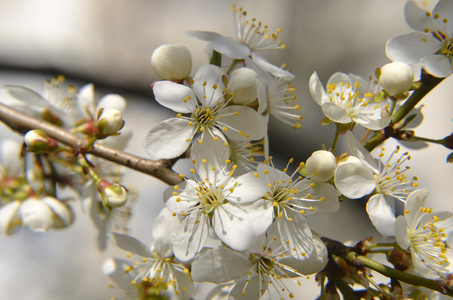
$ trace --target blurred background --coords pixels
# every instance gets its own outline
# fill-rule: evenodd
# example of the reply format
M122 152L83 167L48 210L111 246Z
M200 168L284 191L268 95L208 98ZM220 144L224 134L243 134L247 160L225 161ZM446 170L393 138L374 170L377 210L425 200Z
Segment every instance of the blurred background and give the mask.
M208 57L204 50L206 44L182 34L186 30L202 30L215 31L226 36L234 36L231 7L234 2L226 0L171 0L167 1L147 0L26 0L16 1L0 0L0 85L11 84L23 85L41 93L45 79L62 74L77 87L90 82L95 84L98 99L105 93L118 93L128 98L128 107L124 115L126 126L132 129L134 135L127 151L140 156L147 157L141 145L146 132L158 123L175 114L154 103L150 84L157 79L150 66L150 55L160 44L181 43L190 49L193 57L193 75L201 64L208 63ZM268 25L271 32L278 28L283 30L279 38L288 47L284 50L262 53L267 59L278 66L286 62L297 78L293 81L303 117L301 129L295 130L271 118L269 131L272 155L284 161L291 157L304 162L313 151L321 149L323 143L330 147L335 130L334 125L321 126L322 111L308 93L308 79L315 69L324 85L332 74L338 71L356 74L368 79L375 69L389 62L385 55L385 42L392 37L413 31L405 24L403 7L406 1L400 0L363 1L353 0L336 1L332 0L242 0L234 3L247 9L249 18L255 17ZM106 299L122 293L107 288L108 281L100 272L101 263L106 257L115 256L124 257L124 253L109 247L107 253L96 252L93 227L78 205L74 205L77 215L76 223L67 230L42 234L33 233L25 228L17 236L0 239L0 299ZM437 209L453 209L452 166L444 163L449 151L440 146L433 145L426 149L409 151L412 155L410 176L418 176L420 186L432 189L428 204ZM313 228L323 234L342 241L352 240L357 241L370 235L379 236L372 227L364 210L365 202L357 200L344 202L338 214L310 219ZM145 243L150 243L153 220L163 206L162 193L166 186L159 181L128 170L125 183L132 183L139 193L130 227L131 233ZM417 135L438 139L450 134L453 128L452 118L453 106L450 89L453 80L447 79L423 101L425 121L416 131ZM314 299L319 291L311 278L298 291L304 293L304 299ZM19 138L2 125L1 138ZM395 142L389 141L387 148L393 149ZM183 162L175 167L184 168Z

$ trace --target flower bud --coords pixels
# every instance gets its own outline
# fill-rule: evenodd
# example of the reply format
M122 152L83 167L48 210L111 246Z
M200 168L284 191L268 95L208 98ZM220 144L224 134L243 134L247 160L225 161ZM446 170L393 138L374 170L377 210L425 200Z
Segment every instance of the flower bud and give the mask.
M124 126L124 122L122 118L122 112L116 109L108 109L102 112L98 119L97 124L98 131L101 138L111 135L115 134Z
M103 205L113 207L121 207L126 203L127 199L127 191L125 187L116 183L111 183L103 179L98 182L97 187L98 191L101 193Z
M191 55L188 49L182 45L174 44L165 44L155 49L151 56L151 65L155 73L164 79L171 80L171 79L180 80L184 79L188 77L191 71L192 65Z
M232 73L229 80L227 87L228 93L235 95L234 100L235 103L245 105L251 103L257 99L258 88L259 82L257 73L253 70L249 68L239 68Z
M330 152L325 150L316 151L308 158L305 166L309 177L314 180L322 181L323 182L328 180L333 177L337 166L336 159L334 155Z
M391 95L396 95L407 91L411 88L413 81L413 73L412 68L408 65L404 63L397 62L393 62L383 66L381 69L381 74L379 80L382 87Z
M24 137L24 141L27 146L27 150L31 152L40 153L50 153L56 151L58 148L58 142L54 139L50 138L44 131L37 129L30 131L26 133Z

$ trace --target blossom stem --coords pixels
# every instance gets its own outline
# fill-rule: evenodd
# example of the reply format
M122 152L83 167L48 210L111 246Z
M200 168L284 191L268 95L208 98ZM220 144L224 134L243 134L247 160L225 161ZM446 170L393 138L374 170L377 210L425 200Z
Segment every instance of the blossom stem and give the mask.
M405 102L395 113L392 117L392 122L383 131L379 132L367 142L364 146L367 150L371 151L395 133L394 126L396 124L405 118L414 107L433 89L445 78L438 78L424 73L422 75L421 84L419 88L413 92L409 98Z
M129 154L119 150L107 147L97 143L88 148L88 141L68 131L50 123L30 116L4 105L0 103L0 120L8 126L19 133L24 134L30 130L37 129L43 130L47 135L64 144L73 148L80 153L88 153L107 160L146 174L154 177L170 185L174 185L183 181L177 173L172 170L171 168L177 159L170 160L166 159L154 161Z
M340 135L341 125L342 124L336 123L335 122L336 126L336 130L332 146L330 150L331 153L332 151L332 154L335 154L335 150L339 135Z
M345 257L347 261L351 262L355 260L361 262L365 266L376 271L385 276L399 280L404 282L410 284L417 286L422 286L442 293L453 297L453 290L449 290L444 281L440 280L434 280L428 279L400 271L384 265L364 256L357 256L355 252L350 252Z

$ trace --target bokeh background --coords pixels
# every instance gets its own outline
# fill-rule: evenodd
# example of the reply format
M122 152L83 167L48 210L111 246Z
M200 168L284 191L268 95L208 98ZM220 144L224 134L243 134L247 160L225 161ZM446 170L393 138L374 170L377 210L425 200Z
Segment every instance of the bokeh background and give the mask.
M112 92L124 95L129 101L125 116L126 124L135 134L126 151L147 157L140 143L148 130L174 113L157 105L153 99L150 84L158 79L149 65L150 55L155 48L164 43L180 43L190 48L193 58L193 73L208 60L204 43L182 34L187 29L215 31L227 36L234 36L231 8L233 2L225 0L22 0L18 1L0 0L0 84L19 84L42 92L44 79L63 74L77 87L89 82L95 83L98 97ZM405 24L403 8L406 1L400 0L281 0L237 0L236 4L245 8L250 16L261 20L272 30L279 28L284 29L279 37L288 47L282 51L270 51L263 54L276 65L287 63L297 78L293 81L303 116L302 128L296 131L272 119L269 131L272 155L284 161L291 157L304 162L312 152L321 148L323 143L329 148L335 130L333 125L321 127L322 112L310 97L307 85L309 76L316 70L324 84L334 72L354 73L366 78L374 73L375 68L389 62L385 55L385 43L389 38L413 31ZM74 203L77 215L76 224L67 230L36 235L25 228L16 237L0 238L0 299L106 299L122 293L107 288L108 281L100 272L101 263L107 257L125 255L111 246L105 254L96 251L93 226L83 214L78 203ZM412 155L410 175L418 177L420 186L430 188L429 205L435 208L453 210L453 166L444 163L449 151L436 144L426 149L409 151ZM162 193L166 186L158 180L127 170L126 182L134 185L140 194L135 205L130 229L132 234L146 243L150 243L153 220L163 206ZM315 230L332 238L357 241L371 235L378 237L364 211L365 201L344 201L338 214L310 219ZM442 138L452 132L453 100L451 94L452 80L447 79L423 101L425 121L416 131L417 135L434 138ZM318 292L313 278L293 291L303 299L314 299ZM2 125L0 131L2 138L19 138ZM395 142L389 142L386 148L393 149ZM184 161L175 167L184 169Z

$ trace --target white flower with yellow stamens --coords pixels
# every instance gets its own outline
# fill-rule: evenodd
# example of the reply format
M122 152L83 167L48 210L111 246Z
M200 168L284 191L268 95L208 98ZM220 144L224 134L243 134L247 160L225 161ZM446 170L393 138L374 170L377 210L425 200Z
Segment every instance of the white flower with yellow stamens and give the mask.
M213 232L224 243L235 250L242 251L253 245L258 235L266 231L272 222L272 218L267 218L266 211L272 211L272 206L263 200L259 200L266 193L266 188L253 173L247 173L237 177L232 177L236 166L233 166L233 170L228 172L225 166L215 166L203 159L201 162L195 162L196 171L191 169L192 174L197 178L195 180L187 179L179 185L167 188L164 192L164 199L168 208L172 211L175 217L181 216L182 220L173 247L176 257L182 261L187 261L193 258L205 245L209 237Z
M371 87L365 80L358 76L351 74L346 74L338 72L332 75L328 81L326 90L322 85L315 71L310 78L309 83L310 92L315 102L320 105L325 116L334 122L344 124L354 122L370 130L379 130L387 126L391 122L391 117L382 117L382 115L390 106L390 100L385 100L379 103L374 103L373 100L374 95Z
M284 282L288 279L301 286L300 277L321 271L327 263L327 250L325 245L319 238L313 237L313 244L314 250L310 259L302 261L296 260L282 244L278 236L278 232L274 223L266 234L259 236L255 244L246 251L242 252L234 251L226 247L220 247L208 250L199 255L192 265L192 277L194 281L210 282L218 284L225 283L229 284L229 298L240 299L261 299L269 288L273 288L279 294L281 299L294 298L291 288ZM225 290L216 292L225 294Z
M423 206L429 192L427 189L419 189L408 195L405 205L404 216L400 216L396 219L395 226L396 240L400 247L406 250L410 249L412 261L415 268L416 272L425 277L434 278L439 276L445 277L453 272L453 266L451 262L453 259L453 251L446 246L445 242L449 234L453 229L453 213L446 211L434 211Z
M191 87L169 81L160 81L155 83L153 89L156 99L160 104L179 113L176 118L167 119L148 132L144 142L145 149L151 157L158 159L166 159L178 157L185 152L195 138L199 144L206 144L206 154L211 156L215 153L225 152L229 155L228 145L225 136L232 139L259 140L263 138L266 133L266 123L263 117L254 110L248 107L236 105L227 106L232 98L225 99L225 87L223 80L226 75L217 67L213 65L203 65L196 74Z
M424 8L420 7L413 1L408 1L405 7L405 14L406 20L409 26L418 31L405 35L400 35L389 40L386 45L386 54L392 60L409 64L421 63L424 69L429 73L437 77L446 77L452 74L453 69L452 65L453 53L453 2L449 0L440 0L431 12Z
M356 199L373 194L367 202L366 209L373 224L380 233L386 236L394 236L394 229L393 225L395 220L394 205L394 199L404 202L409 192L415 189L418 185L415 177L411 180L406 176L405 172L411 168L403 165L411 158L407 152L395 161L392 159L400 150L399 145L384 163L381 159L384 155L384 148L382 148L379 159L375 159L355 138L350 131L347 135L347 143L351 156L344 162L341 161L335 172L335 184L337 188L342 194L351 199Z
M138 261L127 267L118 260L110 260L103 264L103 273L111 278L119 287L127 291L136 290L141 286L145 286L149 283L157 293L164 293L170 290L174 292L175 296L173 299L190 299L193 289L193 283L190 277L189 271L185 266L175 259L172 248L177 232L179 221L173 217L171 212L165 207L160 213L156 219L152 230L153 240L152 247L148 247L134 237L125 234L113 233L112 238L113 242L120 248L128 252L127 256L130 257L134 256Z
M282 29L278 29L273 33L268 33L268 25L263 25L262 22L257 22L255 18L250 20L246 19L247 13L243 8L237 9L233 4L234 23L236 34L236 39L225 37L215 32L207 31L187 31L186 33L191 36L210 43L214 50L229 57L236 59L244 59L248 67L254 68L254 67L278 77L284 78L286 80L294 79L294 75L289 72L270 63L262 56L258 52L263 50L278 49L284 49L285 45L281 42L277 41L278 35Z
M292 176L286 174L287 168L282 171L275 168L271 161L266 161L258 166L256 174L267 187L267 192L264 197L265 200L270 202L274 208L272 211L266 211L271 217L277 225L281 241L285 248L296 258L300 260L308 259L313 250L312 233L306 220L306 215L311 215L337 211L339 208L339 203L338 199L339 193L331 184L324 183L306 178L304 179L298 175L296 179L292 179L297 172L298 168Z

